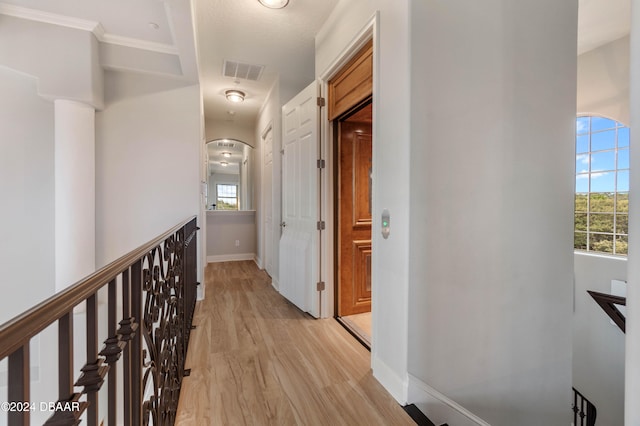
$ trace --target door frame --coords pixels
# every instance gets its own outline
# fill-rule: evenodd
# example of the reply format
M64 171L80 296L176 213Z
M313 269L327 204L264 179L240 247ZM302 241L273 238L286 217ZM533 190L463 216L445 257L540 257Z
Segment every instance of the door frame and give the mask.
M274 200L276 199L274 192L276 188L274 184L275 157L276 153L275 146L275 130L273 124L273 120L270 120L260 133L260 137L261 155L260 154L261 188L260 192L262 212L260 216L261 225L263 230L262 235L262 258L259 263L259 267L267 272L272 279L274 275L274 258L277 262L278 258L275 254L278 248L276 242L276 223L279 229L280 220L276 220L274 212L276 211ZM271 162L272 166L270 180L270 187L271 225L272 239L270 247L267 243L267 238L268 224L266 223L267 215L267 197L265 197L267 187L266 182L265 162L267 153L265 149L265 140L270 131L272 139L271 152L272 157ZM267 254L268 250L271 257L270 272L267 267ZM278 242L281 234L277 233Z
M336 133L334 137L335 161L336 166L334 179L336 183L334 187L334 203L340 203L343 185L349 185L350 190L354 191L349 205L335 205L334 218L336 226L334 238L335 244L335 253L334 262L337 262L334 275L335 284L334 289L335 294L336 318L357 314L361 313L359 312L345 315L343 307L341 316L341 302L345 302L343 295L345 287L351 287L352 296L356 296L353 288L356 271L356 264L354 259L351 263L351 283L342 281L342 275L341 264L348 268L344 261L340 262L340 253L344 247L344 239L355 245L353 234L348 238L342 233L344 224L342 215L345 207L352 210L353 219L356 219L354 208L356 206L355 183L348 184L341 182L342 162L345 145L353 144L350 151L353 157L353 165L355 165L355 158L356 154L355 145L357 138L356 134L351 134L352 140L347 139L345 144L343 128L345 124L353 126L359 122L348 123L345 119L369 106L373 107L372 96L368 96L365 100L355 103L344 113L334 119ZM369 250L371 250L373 224L372 221L369 226ZM363 233L362 228L357 232L351 222L350 227L353 233ZM355 249L352 245L352 257L356 255ZM357 310L352 301L351 310ZM355 177L356 168L351 167ZM369 300L369 312L371 312L371 301ZM372 197L368 201L372 203ZM371 191L368 195L373 196ZM370 168L370 173L374 172Z
M334 144L334 134L337 130L333 122L329 121L327 108L321 108L320 123L320 146L321 158L325 160L325 168L320 177L321 187L320 195L321 217L325 219L326 227L325 231L320 233L321 254L323 261L320 267L321 275L325 282L325 290L321 292L321 318L331 318L336 315L335 302L336 269L335 258L336 254L337 222L335 213L336 205L334 196L337 174L337 153ZM320 90L323 97L328 93L328 83L371 39L373 43L373 91L372 95L373 105L372 144L374 148L372 163L372 174L376 177L375 149L377 137L377 124L378 120L376 102L378 86L379 63L378 65L379 12L378 11L352 39L337 56L335 60L319 76ZM376 303L375 280L372 275L372 337L375 337L376 323L375 307ZM376 210L374 202L372 209L374 223ZM372 192L375 193L375 180L374 178Z

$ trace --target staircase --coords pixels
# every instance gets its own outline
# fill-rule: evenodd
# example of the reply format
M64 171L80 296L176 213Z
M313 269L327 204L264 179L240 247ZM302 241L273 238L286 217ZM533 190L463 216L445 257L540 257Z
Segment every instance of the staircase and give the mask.
M0 413L0 424L22 426L31 424L31 411L46 412L45 426L74 426L81 422L90 426L143 425L172 425L175 418L182 380L189 372L184 366L196 299L197 273L197 225L195 216L177 225L168 231L24 313L0 326L0 360L8 359L8 389L7 408L16 407ZM37 383L57 389L57 402L34 401L31 394L31 341L50 327L57 329L57 342L35 354L46 368L58 370L57 383ZM99 349L99 326L105 325L108 337ZM74 354L81 354L81 371L74 368ZM107 404L100 405L98 394L101 389L107 394Z

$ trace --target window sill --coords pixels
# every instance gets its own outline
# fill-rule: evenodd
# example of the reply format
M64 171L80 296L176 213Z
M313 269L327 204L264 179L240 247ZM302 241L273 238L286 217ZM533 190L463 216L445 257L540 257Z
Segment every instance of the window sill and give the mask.
M627 261L627 255L619 255L611 254L596 252L591 252L579 250L574 250L574 255L579 255L593 257L617 260Z

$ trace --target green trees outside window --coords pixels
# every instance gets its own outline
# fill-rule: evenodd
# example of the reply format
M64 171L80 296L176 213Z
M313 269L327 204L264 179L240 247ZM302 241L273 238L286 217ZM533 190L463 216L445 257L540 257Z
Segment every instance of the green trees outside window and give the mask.
M621 255L627 255L628 236L629 149L629 128L618 122L603 117L589 116L580 116L576 122L576 175L574 248L580 250Z

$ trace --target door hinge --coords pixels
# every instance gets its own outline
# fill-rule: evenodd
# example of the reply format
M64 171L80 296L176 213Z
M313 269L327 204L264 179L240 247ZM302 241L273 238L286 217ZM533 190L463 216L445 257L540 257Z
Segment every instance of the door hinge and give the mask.
M317 97L317 105L320 107L324 107L326 104L325 98L321 97Z
M317 230L322 231L320 230L324 230L326 225L325 226L325 221L318 221L317 224Z
M324 169L325 167L325 160L323 159L318 159L317 162L317 168L320 169Z
M317 291L321 291L325 290L325 282L323 281L319 281L321 282L317 282Z

